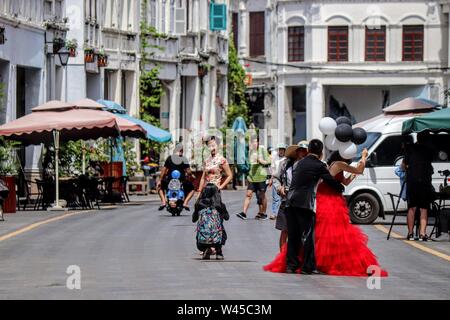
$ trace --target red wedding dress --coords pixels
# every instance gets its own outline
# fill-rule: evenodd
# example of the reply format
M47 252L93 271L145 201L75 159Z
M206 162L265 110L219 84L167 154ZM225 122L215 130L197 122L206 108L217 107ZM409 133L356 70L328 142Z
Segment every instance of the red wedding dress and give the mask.
M315 252L316 256L317 269L325 274L339 276L368 276L368 267L373 266L378 267L380 271L379 275L384 277L389 274L380 268L376 257L367 245L368 237L361 231L359 227L351 224L349 216L349 210L343 195L335 191L325 183L321 183L318 188L316 202ZM284 273L286 268L287 245L285 245L280 253L271 263L264 267L265 271ZM343 173L341 172L335 177L339 181L343 181Z

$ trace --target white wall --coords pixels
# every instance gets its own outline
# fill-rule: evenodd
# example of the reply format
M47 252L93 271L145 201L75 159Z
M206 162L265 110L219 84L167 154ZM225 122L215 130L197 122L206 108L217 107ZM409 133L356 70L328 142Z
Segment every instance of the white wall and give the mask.
M371 87L357 86L341 86L330 86L326 88L326 101L325 99L326 112L328 115L330 97L332 96L342 104L346 105L349 111L355 118L357 122L360 122L371 118L378 115L382 112L383 97L382 90L389 90L390 94L390 102L393 104L407 97L416 97L421 95L424 90L424 86L397 86L381 87L375 86Z

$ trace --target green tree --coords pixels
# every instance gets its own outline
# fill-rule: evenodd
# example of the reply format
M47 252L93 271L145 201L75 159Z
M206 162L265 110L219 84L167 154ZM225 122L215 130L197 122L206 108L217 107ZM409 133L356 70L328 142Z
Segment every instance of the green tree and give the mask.
M230 128L237 117L243 117L249 125L249 110L245 96L247 88L245 81L246 73L239 61L236 49L233 40L233 36L230 34L229 41L229 55L228 78L229 102L227 110L227 126Z

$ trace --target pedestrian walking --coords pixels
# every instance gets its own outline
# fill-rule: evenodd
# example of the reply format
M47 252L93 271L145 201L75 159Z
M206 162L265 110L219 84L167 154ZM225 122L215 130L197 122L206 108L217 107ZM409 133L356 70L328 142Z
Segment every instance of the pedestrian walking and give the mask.
M223 204L219 190L215 184L209 183L203 188L199 199L195 206L195 210L192 217L193 223L197 223L196 241L198 250L203 252L202 260L209 260L211 255L215 254L217 260L223 260L224 258L222 248L226 243L227 237L223 222L229 220L229 214L224 204Z
M266 194L268 183L267 184L268 168L271 164L267 150L259 144L259 140L257 136L253 136L250 140L250 150L249 154L250 160L250 169L248 179L249 184L244 203L243 211L236 215L243 220L247 220L247 213L254 193L256 194L259 211L256 215L256 220L267 220L268 218L266 213L267 209L267 199Z

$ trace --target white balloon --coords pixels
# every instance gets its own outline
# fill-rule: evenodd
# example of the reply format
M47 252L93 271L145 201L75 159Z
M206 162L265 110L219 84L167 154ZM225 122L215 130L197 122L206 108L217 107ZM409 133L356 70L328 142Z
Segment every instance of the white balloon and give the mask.
M325 145L327 149L331 151L335 151L339 150L339 142L334 135L328 135L325 139Z
M334 135L337 125L336 121L332 118L328 117L322 118L319 124L319 128L322 133L326 135Z
M353 143L349 141L350 142L342 143L339 149L339 152L342 158L346 159L350 159L354 158L357 154L357 146Z

